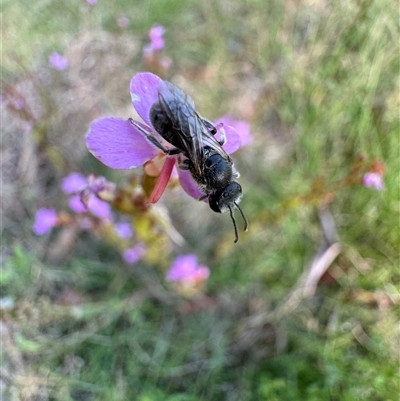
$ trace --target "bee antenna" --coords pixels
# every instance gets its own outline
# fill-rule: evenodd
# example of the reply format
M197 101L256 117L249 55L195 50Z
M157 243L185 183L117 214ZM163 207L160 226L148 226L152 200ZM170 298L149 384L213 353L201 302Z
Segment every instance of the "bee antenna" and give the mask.
M245 223L244 231L247 232L248 230L248 221L243 211L240 207L235 201L234 204L238 209L240 212L243 219Z
M229 204L228 206L229 210L231 219L233 223L234 227L235 235L235 239L234 243L237 243L239 238L238 235L238 231L236 221L234 217L233 211L231 206Z

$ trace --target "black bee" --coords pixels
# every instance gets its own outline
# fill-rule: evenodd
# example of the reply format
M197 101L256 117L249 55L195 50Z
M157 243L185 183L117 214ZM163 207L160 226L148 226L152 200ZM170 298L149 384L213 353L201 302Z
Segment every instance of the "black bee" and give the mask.
M138 129L156 146L168 155L180 154L184 157L179 160L179 168L183 170L189 170L194 179L204 194L200 199L208 198L210 207L214 212L223 213L229 210L235 232L235 244L238 240L238 233L236 221L233 212L234 207L238 208L245 222L245 232L248 228L248 222L242 210L238 204L242 195L242 187L234 180L239 177L232 160L222 147L226 140L223 134L219 142L214 136L217 132L216 127L209 121L200 116L196 111L193 100L180 89L169 82L164 81L165 86L159 90L159 101L154 104L150 111L150 119L155 130L169 143L175 147L171 149L165 148L154 136L147 132L138 124L131 119L129 121Z

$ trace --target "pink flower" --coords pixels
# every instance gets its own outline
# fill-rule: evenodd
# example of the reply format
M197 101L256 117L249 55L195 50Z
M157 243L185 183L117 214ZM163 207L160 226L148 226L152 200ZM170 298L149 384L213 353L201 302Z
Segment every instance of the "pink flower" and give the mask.
M196 255L191 254L179 256L175 259L171 267L166 274L166 280L173 282L179 282L189 287L194 286L198 283L203 282L209 277L210 271L207 266L199 265Z
M57 215L55 210L51 208L50 209L42 208L36 212L35 221L33 226L33 230L36 235L44 235L51 231L52 228L55 227L58 221Z
M112 117L106 117L93 122L86 138L88 150L99 160L109 167L116 169L129 169L142 166L159 154L160 150L149 141L144 134L128 121L123 119ZM144 120L144 123L136 122L144 131L157 138L162 140L152 124L150 118L150 112L152 105L159 101L160 93L166 99L171 98L172 95L168 86L162 79L152 73L137 73L131 80L130 88L132 103L140 117ZM155 202L159 199L167 184L176 161L177 156L168 156L164 165L153 193L149 202ZM190 172L178 169L178 173L181 186L188 194L197 199L204 195L193 178ZM234 129L229 126L223 126L227 140L223 147L228 154L235 152L241 146L241 139ZM221 133L220 131L215 136L219 141ZM193 102L187 95L186 100ZM165 147L173 147L167 143Z
M163 49L165 45L165 42L163 36L165 32L165 30L163 26L159 25L155 25L150 29L149 33L150 45L153 51L159 51Z
M382 179L382 175L376 172L369 172L364 175L363 180L363 185L368 188L373 188L377 190L381 191L385 189L385 187L384 183Z

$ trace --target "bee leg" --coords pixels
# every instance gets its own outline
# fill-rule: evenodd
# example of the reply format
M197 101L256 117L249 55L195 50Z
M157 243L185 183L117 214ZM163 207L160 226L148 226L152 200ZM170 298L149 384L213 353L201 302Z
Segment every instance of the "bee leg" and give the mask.
M221 134L220 139L218 142L222 147L226 142L228 140L226 139L226 135L225 131L223 127L223 123L220 123L221 127L220 130Z
M163 146L159 141L144 129L131 118L128 119L128 120L130 124L131 124L143 134L144 134L149 141L158 148L166 154L169 155L174 155L178 154L182 152L183 151L177 148L168 149Z
M209 131L213 136L217 133L217 128L208 120L202 117L201 118L204 124Z
M221 131L221 137L218 142L222 147L226 142L226 136L224 128L223 130L223 125L225 124L221 123L217 124L217 127L213 125L210 121L202 117L200 118L208 130L210 134L214 136L217 134L219 128Z
M191 169L191 165L189 160L187 159L186 159L182 161L179 161L178 168L183 171L187 171Z

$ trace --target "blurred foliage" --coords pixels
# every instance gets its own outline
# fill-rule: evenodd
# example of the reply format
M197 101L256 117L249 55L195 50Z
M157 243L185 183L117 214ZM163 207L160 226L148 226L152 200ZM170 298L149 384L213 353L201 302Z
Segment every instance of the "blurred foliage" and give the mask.
M3 203L0 330L2 338L0 389L6 400L137 400L141 401L254 400L358 400L391 401L399 398L399 186L399 47L398 4L388 0L362 0L351 2L253 0L237 1L101 1L92 6L81 0L62 2L52 0L3 2L2 116ZM133 266L124 265L117 250L110 243L84 233L73 240L59 259L48 259L49 251L65 244L56 233L41 239L30 233L35 210L46 205L66 207L58 189L60 179L71 171L92 172L122 184L131 178L131 173L112 171L103 167L86 152L84 136L91 121L103 115L132 116L128 84L134 73L144 69L141 50L150 27L157 22L166 28L166 53L174 62L166 77L192 95L201 114L211 119L228 112L251 123L254 143L234 156L245 192L242 205L250 221L250 231L234 246L229 218L214 214L206 205L194 201L178 189L171 189L162 197L173 223L187 243L175 247L175 253L193 252L212 269L206 292L190 299L178 296L164 281L163 270L173 257L168 250L163 261L147 259ZM324 238L317 211L328 207L335 223L342 250L321 279L313 297L295 297L303 271L307 271ZM385 166L385 191L379 192L362 186L361 176L376 159ZM48 68L48 55L56 50L68 56L69 70L61 72ZM126 29L119 28L115 19L122 13L131 21ZM26 106L18 110L12 101L23 98Z

